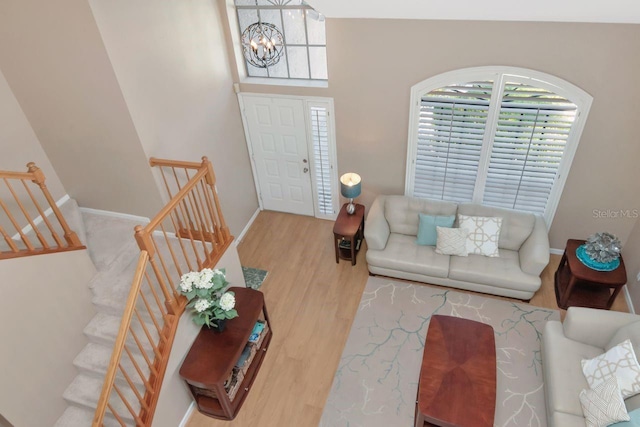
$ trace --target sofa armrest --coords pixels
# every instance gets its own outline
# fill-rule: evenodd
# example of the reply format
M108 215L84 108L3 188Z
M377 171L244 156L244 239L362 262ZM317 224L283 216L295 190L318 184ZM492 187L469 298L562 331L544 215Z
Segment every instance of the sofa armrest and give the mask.
M634 322L640 320L640 316L634 314L581 307L569 307L563 325L564 333L566 337L576 341L601 348L605 347L617 330L621 327Z
M364 233L368 249L383 250L386 246L390 233L389 225L384 214L384 208L385 196L377 196L370 209L366 220L365 231Z
M550 248L547 230L544 220L541 216L536 215L534 227L530 235L522 245L519 251L520 268L526 273L536 276L540 275L549 262L550 254Z

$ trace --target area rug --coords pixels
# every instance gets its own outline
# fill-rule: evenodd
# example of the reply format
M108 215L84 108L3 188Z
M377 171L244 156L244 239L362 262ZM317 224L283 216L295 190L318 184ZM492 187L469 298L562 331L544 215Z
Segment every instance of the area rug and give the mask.
M410 427L414 425L415 402L426 332L432 314L450 315L487 323L494 328L496 344L497 370L497 392L495 426L546 426L546 421L540 347L542 327L549 320L560 320L559 312L516 303L438 288L401 282L386 278L369 277L342 356L320 423L321 427L355 426Z
M262 284L266 278L268 272L264 270L242 266L243 275L245 280L246 286L253 289L259 289Z

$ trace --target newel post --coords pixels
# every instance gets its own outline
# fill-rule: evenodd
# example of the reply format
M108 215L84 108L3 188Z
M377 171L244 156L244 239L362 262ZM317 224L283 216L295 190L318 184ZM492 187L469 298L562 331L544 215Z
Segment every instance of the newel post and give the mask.
M30 162L26 165L33 178L32 182L39 186L49 205L61 226L64 232L64 236L67 243L72 247L79 247L83 245L75 232L71 230L68 224L64 218L55 201L51 195L45 183L46 177L40 168L36 166L34 162Z

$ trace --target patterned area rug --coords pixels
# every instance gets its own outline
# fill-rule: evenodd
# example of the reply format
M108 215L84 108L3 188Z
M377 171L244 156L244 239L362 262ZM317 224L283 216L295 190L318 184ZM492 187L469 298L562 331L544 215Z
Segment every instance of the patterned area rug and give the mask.
M394 281L388 278L370 277L364 292L334 379L332 388L320 422L321 427L353 426L410 427L414 425L415 400L426 332L432 314L450 315L478 321L491 325L495 332L497 365L497 390L495 426L546 426L546 421L540 348L542 329L547 320L560 320L559 312L445 289Z
M253 289L259 289L262 284L266 278L268 271L247 267L242 266L243 275L246 283L246 286Z

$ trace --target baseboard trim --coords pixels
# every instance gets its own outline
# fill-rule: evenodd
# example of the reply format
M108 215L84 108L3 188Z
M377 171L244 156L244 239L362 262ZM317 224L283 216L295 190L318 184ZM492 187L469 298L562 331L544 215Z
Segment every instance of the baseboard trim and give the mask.
M107 216L116 218L125 219L136 221L146 224L150 222L150 218L129 214L123 213L104 210L82 207L80 207L79 210L84 213L94 214L99 215Z
M630 313L636 314L635 313L635 311L631 297L628 290L628 285L623 286L623 290L626 302Z
M56 206L60 207L70 199L70 195L66 194L56 202ZM26 235L33 230L32 224L28 224L21 229L22 234ZM43 218L41 214L33 220L33 225L37 226L43 222ZM45 217L49 217L53 213L53 209L50 207L43 212ZM13 240L20 240L20 232L18 232L10 238Z
M239 243L241 243L244 237L257 217L261 210L258 208L252 216L237 238L236 239L235 244L237 247Z
M550 248L550 254L557 255L563 255L565 250L561 249Z
M185 427L190 418L191 415L195 409L195 403L196 402L192 401L183 418L178 427Z

